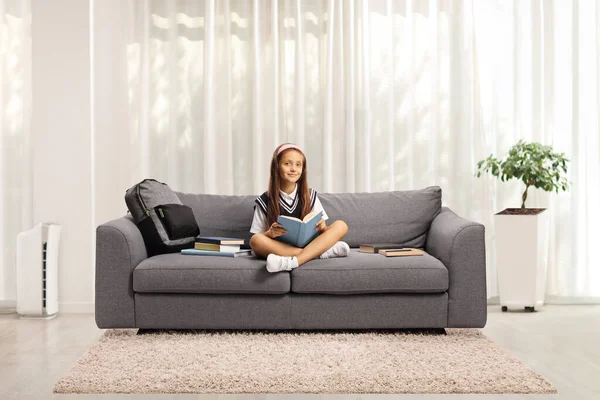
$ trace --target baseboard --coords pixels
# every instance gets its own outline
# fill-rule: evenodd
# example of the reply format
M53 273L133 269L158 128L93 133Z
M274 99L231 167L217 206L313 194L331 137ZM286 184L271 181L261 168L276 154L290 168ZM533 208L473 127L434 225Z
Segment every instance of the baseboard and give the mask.
M9 314L16 313L16 300L0 300L0 314Z
M553 296L546 296L545 300L546 304L565 305L591 305L600 304L600 297L575 297Z
M552 305L595 305L600 304L600 297L570 297L554 296L550 295L545 297L545 304ZM500 305L499 296L493 296L487 300L487 305Z
M94 302L59 302L59 313L95 313L95 307Z
M95 307L94 302L59 302L59 313L95 313ZM7 314L16 313L16 300L0 300L0 314Z

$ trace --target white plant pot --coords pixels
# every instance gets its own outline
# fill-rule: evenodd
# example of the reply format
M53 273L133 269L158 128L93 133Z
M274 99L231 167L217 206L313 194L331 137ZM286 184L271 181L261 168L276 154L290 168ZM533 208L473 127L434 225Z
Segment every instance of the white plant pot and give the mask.
M536 215L515 215L497 214L493 217L495 221L497 274L500 303L503 312L510 308L523 308L527 311L535 311L544 305L546 286L548 245L549 235L549 212L545 210Z

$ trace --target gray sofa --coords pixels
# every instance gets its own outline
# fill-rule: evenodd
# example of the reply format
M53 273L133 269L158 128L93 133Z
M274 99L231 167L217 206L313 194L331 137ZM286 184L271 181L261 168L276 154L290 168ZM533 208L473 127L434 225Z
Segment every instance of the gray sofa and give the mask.
M346 258L315 259L290 272L270 273L265 269L265 261L254 257L206 257L165 254L148 258L141 234L130 217L123 217L100 225L97 229L95 316L98 328L191 329L346 329L484 327L487 318L484 226L462 218L441 204L441 190L438 186L420 190L371 193L318 194L329 217L328 224L342 218L350 229L344 240L351 246L351 254ZM237 237L249 240L255 196L202 195L177 193L183 203L193 208L202 235ZM375 242L399 242L411 247L422 247L426 252L425 256L388 258L378 254L359 253L358 245Z

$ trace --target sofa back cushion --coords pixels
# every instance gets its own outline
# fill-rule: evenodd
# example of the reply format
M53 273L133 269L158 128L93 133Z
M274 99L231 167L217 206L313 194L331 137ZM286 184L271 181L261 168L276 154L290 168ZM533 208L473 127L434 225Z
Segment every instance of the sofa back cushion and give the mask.
M383 242L399 243L412 247L424 247L427 233L432 221L441 209L441 189L435 186L419 190L366 193L318 193L319 198L329 217L328 225L340 219L348 223L349 231L343 240L353 247L357 247L361 244ZM243 238L247 241L253 235L249 232L253 218L256 195L241 196L230 195L189 194L177 192L182 203L192 208L202 236L219 236Z
M249 231L253 220L255 200L257 196L253 195L246 196L197 194L177 193L182 203L192 208L202 236L219 236L241 238L245 239L247 244L252 235Z
M427 233L433 220L441 210L441 187L433 186L418 190L363 193L319 194L319 198L329 217L328 225L340 219L347 223L349 230L344 239L351 247L358 247L362 244L373 243L400 243L407 247L424 248Z

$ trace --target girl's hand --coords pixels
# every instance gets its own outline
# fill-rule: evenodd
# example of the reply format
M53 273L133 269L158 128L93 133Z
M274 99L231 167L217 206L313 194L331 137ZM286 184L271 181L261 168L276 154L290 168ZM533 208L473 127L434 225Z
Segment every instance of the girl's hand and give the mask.
M267 236L271 238L275 238L283 235L287 233L288 231L283 228L279 223L275 222L274 222L266 233L266 237Z
M320 219L320 220L316 225L316 229L322 233L323 232L327 229L327 227L324 219Z

